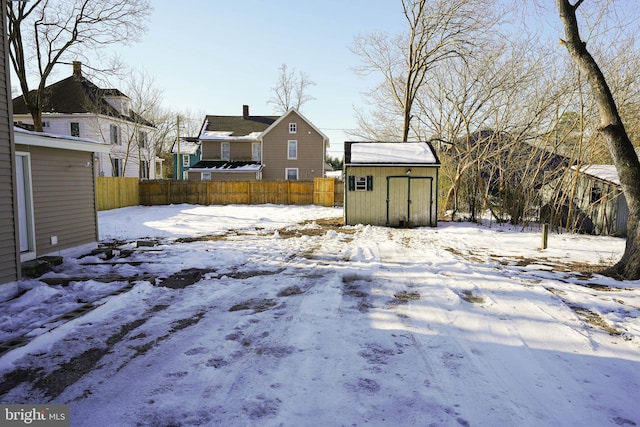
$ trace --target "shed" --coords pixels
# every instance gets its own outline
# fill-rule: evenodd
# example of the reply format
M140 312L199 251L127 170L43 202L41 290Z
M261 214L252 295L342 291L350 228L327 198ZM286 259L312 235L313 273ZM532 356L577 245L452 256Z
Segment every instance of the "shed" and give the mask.
M578 174L578 178L573 200L578 209L589 219L581 224L584 231L599 235L627 236L627 221L629 210L620 183L615 165L587 165L578 169L574 167Z
M440 163L433 146L427 142L345 142L344 176L345 180L344 212L345 224L349 225L362 224L402 227L437 226L437 203L438 175Z

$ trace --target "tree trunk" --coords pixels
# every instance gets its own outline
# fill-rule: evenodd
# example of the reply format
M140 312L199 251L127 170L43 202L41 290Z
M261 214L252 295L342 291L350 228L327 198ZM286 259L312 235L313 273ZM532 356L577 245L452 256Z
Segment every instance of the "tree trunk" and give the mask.
M581 40L576 15L576 9L582 4L583 0L578 0L573 4L568 0L556 0L558 11L564 27L566 40L562 42L568 50L573 60L587 78L597 104L600 118L600 131L613 159L629 209L629 216L627 222L627 238L625 251L621 259L613 266L608 269L603 273L624 279L633 280L640 278L640 230L638 224L640 214L640 163L625 129L618 112L617 107L605 78L597 63L586 48L586 44Z

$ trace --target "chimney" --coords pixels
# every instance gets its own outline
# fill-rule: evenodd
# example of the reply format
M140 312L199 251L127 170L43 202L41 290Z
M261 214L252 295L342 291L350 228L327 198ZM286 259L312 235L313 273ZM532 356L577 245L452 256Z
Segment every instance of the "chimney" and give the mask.
M249 117L249 106L247 105L243 105L243 119L248 119Z
M81 78L82 76L82 66L80 61L73 61L73 76L77 78Z

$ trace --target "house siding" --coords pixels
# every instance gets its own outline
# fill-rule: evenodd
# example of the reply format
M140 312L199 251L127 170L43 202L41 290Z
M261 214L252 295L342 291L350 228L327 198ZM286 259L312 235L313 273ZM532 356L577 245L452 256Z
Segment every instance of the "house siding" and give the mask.
M80 137L96 141L98 143L106 144L111 146L111 154L101 153L97 154L97 159L95 163L96 175L101 176L113 176L113 170L111 162L112 158L120 159L126 163L123 177L140 177L140 160L145 160L149 162L149 176L152 180L156 176L155 165L155 154L151 148L143 148L139 149L137 141L138 130L147 133L148 147L153 147L155 132L154 128L105 116L96 116L92 114L84 114L66 115L58 114L54 117L45 113L42 121L49 123L48 127L44 128L44 132L58 135L71 136L70 122L79 122ZM110 127L111 123L119 127L121 140L119 145L110 144ZM32 125L33 121L29 115L13 115L14 122Z
M252 144L254 141L250 142L240 141L228 141L230 145L230 161L252 161ZM222 141L205 141L202 145L202 158L208 160L221 160L221 151Z
M8 72L9 68L6 47L7 43L6 12L6 4L3 0L0 27L3 35L0 44L0 173L0 284L14 281L20 278L20 269L17 227L16 223L17 211L14 194L15 183L14 162L14 148L12 142L12 105L10 97L10 84Z
M84 166L88 163L92 165L93 153L78 151L22 145L17 145L16 150L30 152L33 193L36 255L41 256L89 243L95 243L98 238L97 221L95 203L95 192L93 168ZM56 245L51 244L51 236L56 236L58 241Z
M437 181L438 167L402 166L359 166L347 165L345 169L345 202L344 207L345 223L349 225L362 224L400 226L404 225L421 226L437 226ZM349 176L359 176L372 177L372 187L370 191L354 191L349 189ZM412 169L410 177L405 174L408 168ZM389 197L389 206L387 211L387 197ZM411 194L408 198L409 190Z
M262 162L265 166L263 170L262 178L266 180L282 180L286 178L286 168L298 168L298 180L312 180L316 177L324 177L325 148L322 136L298 114L292 111L263 137ZM288 143L291 139L298 142L297 160L288 159ZM298 131L294 134L289 133L289 123L296 123Z

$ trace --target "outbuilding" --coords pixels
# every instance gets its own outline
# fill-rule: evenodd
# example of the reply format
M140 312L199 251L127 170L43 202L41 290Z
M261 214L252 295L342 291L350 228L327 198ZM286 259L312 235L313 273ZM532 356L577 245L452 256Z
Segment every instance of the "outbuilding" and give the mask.
M345 179L344 216L346 225L364 224L399 227L437 226L437 203L438 175L440 163L433 146L427 142L345 142L344 175Z

